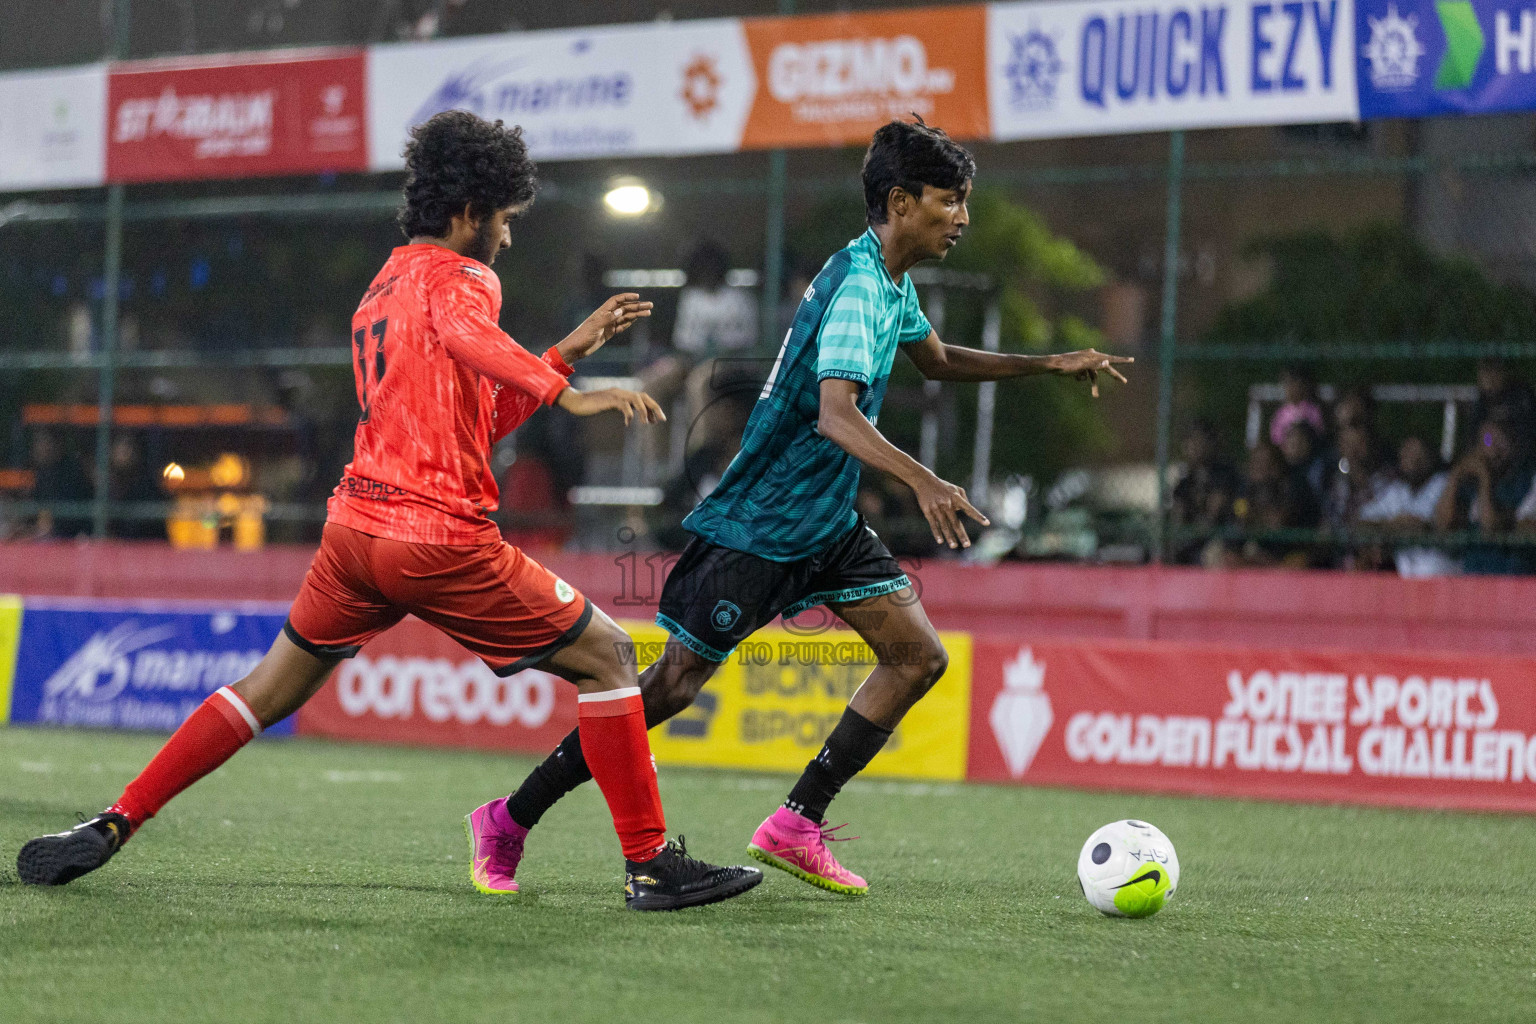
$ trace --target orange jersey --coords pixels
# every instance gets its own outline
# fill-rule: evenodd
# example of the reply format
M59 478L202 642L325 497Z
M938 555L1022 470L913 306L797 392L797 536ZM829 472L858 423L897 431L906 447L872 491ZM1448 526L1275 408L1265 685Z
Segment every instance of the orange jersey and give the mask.
M355 435L354 456L328 504L328 520L373 536L414 543L458 545L499 541L499 531L486 515L497 508L498 488L489 466L490 445L527 419L540 405L551 404L567 385L571 371L554 348L537 358L498 328L501 294L499 279L488 266L432 243L397 247L364 296L352 320L355 379L361 413Z

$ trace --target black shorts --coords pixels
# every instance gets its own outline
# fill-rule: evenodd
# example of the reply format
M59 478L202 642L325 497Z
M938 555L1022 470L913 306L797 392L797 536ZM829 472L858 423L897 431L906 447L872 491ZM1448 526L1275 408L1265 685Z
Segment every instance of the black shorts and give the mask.
M861 516L853 527L823 551L807 558L787 562L775 561L713 544L693 536L665 582L655 621L687 647L711 661L724 662L739 643L779 615L790 618L815 605L852 602L900 590L912 584L886 547Z

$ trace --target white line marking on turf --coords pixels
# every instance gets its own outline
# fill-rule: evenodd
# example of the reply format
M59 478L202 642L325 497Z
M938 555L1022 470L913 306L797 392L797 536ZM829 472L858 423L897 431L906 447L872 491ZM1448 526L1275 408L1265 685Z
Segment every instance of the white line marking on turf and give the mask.
M43 774L52 772L54 767L51 762L35 761L28 761L24 760L19 762L19 767L21 771L31 773L38 773Z
M395 771L373 770L350 771L334 770L327 770L324 774L324 779L328 782L340 784L363 783L396 783L403 782L404 778L403 774Z

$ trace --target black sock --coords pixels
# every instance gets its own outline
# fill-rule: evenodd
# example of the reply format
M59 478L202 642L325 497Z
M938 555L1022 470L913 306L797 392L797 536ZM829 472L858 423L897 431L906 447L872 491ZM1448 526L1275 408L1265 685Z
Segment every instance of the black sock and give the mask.
M581 749L578 730L573 729L557 746L547 758L530 773L518 790L507 798L507 809L514 822L530 830L549 809L565 795L592 777Z
M849 707L816 757L809 763L784 803L785 807L818 823L823 820L828 805L846 783L866 766L891 737L892 731L877 726Z

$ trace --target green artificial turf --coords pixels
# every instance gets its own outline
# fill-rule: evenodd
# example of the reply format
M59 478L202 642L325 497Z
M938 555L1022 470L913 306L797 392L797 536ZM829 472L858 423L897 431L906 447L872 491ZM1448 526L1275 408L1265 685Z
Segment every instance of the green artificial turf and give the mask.
M623 910L619 853L599 794L589 785L554 810L531 836L519 897L484 897L469 887L462 814L516 784L532 762L503 756L292 741L260 742L177 800L104 870L56 890L18 886L12 858L26 837L63 828L109 802L160 742L155 737L0 728L0 1021L456 1021L852 1022L923 1021L1511 1021L1536 1019L1536 825L1522 818L1302 806L955 785L856 781L831 810L863 839L836 851L873 882L867 899L836 898L775 872L746 897L714 907L650 916ZM1184 871L1178 895L1160 915L1144 921L1106 920L1081 900L1073 871L1080 844L1096 826L1128 815L1153 821L1176 842ZM663 768L661 782L671 824L698 854L741 862L751 830L781 799L788 777Z

